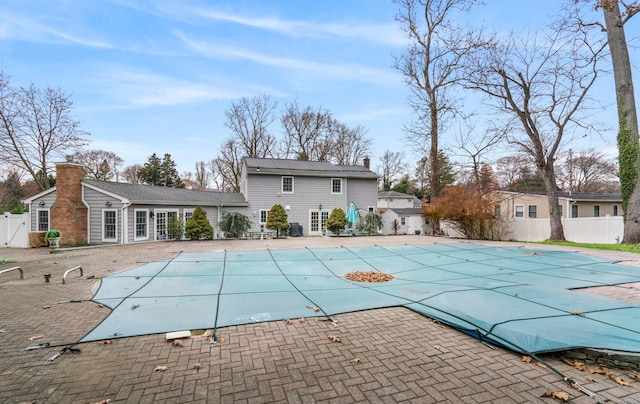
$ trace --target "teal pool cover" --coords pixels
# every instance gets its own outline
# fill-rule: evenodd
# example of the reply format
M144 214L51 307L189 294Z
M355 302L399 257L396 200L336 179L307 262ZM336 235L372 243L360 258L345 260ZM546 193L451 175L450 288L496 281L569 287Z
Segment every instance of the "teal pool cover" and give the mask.
M182 253L173 259L149 263L104 278L93 300L113 309L112 313L79 342L84 342L185 330L218 328L233 325L306 317L326 317L341 313L395 306L403 306L480 338L523 353L538 353L587 347L640 353L640 306L569 289L640 282L640 268L618 265L611 261L570 252L544 251L517 247L490 247L460 242L443 244L276 250L222 251L199 253ZM356 282L345 279L346 274L355 271L377 271L393 275L395 279L381 283Z

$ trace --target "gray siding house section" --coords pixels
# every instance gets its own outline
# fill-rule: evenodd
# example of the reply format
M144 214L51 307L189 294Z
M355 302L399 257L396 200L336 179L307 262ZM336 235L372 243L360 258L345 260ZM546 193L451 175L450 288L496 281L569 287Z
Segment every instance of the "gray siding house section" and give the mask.
M267 214L273 205L280 204L287 210L289 222L301 224L304 235L322 235L330 212L335 208L342 208L346 213L351 202L356 205L361 215L375 209L377 197L377 175L364 166L340 166L325 162L315 162L279 159L243 158L241 172L241 193L233 193L210 190L201 191L155 186L83 179L74 185L81 188L81 203L87 207L87 241L89 245L104 244L123 244L167 239L166 227L169 217L180 217L186 222L197 206L202 207L214 229L214 237L224 237L219 228L219 222L224 211L236 211L248 216L253 222L252 232L264 231ZM51 219L49 209L56 200L58 192L55 187L23 200L29 205L31 214L31 231L48 230ZM39 228L38 215L48 218L48 222Z
M289 222L302 225L304 235L323 235L324 223L333 209L340 208L347 212L351 201L359 208L361 214L366 214L367 210L376 206L377 194L377 175L364 166L340 166L325 162L319 162L277 159L242 158L241 193L245 195L250 204L250 216L254 223L254 231L259 231L266 220L266 213L275 204L281 204L287 212Z

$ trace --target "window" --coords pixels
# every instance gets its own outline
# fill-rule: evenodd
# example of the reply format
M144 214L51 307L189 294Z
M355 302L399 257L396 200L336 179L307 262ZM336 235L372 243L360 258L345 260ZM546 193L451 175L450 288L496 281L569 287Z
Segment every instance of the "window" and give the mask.
M500 205L496 205L494 208L494 215L496 218L500 218L501 216L501 207Z
M573 218L577 218L578 216L578 205L574 205L576 204L572 205L571 206L571 217Z
M38 209L36 214L37 222L37 231L48 231L49 229L49 210L47 209Z
M260 221L259 223L263 225L267 223L267 221L269 210L267 209L261 209L260 212Z
M593 208L593 217L600 217L600 205L594 205Z
M186 222L192 218L194 209L193 211L193 209L186 210L188 209L184 209L183 212L184 217L183 217L185 225L186 225Z
M340 178L332 178L331 181L331 193L334 194L342 194L342 179Z
M405 217L401 217L400 220L400 224L402 225L406 225L406 219Z
M282 179L282 193L293 193L294 191L294 181L293 177L287 176L283 176Z
M537 218L537 205L529 205L528 208L528 217L531 218Z
M516 218L523 218L524 216L524 205L515 205L515 209L514 216Z
M135 235L134 240L148 239L148 225L147 221L148 215L148 210L135 210Z
M563 205L560 205L559 203L558 208L558 209L560 217L563 217Z
M329 212L327 211L322 211L321 214L321 230L324 232L326 229L326 224L328 220L329 216Z
M618 210L618 205L613 205L613 216L617 216L619 215Z
M115 210L103 210L103 241L117 241L116 229L116 225L117 211Z

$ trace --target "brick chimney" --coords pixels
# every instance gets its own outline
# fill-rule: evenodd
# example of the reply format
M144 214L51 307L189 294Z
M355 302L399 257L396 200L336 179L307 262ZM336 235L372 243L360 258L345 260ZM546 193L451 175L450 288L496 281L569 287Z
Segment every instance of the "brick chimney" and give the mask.
M68 156L66 162L56 163L56 199L50 210L51 218L51 224L50 228L59 230L62 234L60 245L64 247L86 245L88 241L87 235L88 229L87 218L88 220L88 210L82 200L82 189L81 182L84 177L84 169L83 165L72 161Z
M363 164L366 169L370 169L370 160L368 156L365 156L363 160Z

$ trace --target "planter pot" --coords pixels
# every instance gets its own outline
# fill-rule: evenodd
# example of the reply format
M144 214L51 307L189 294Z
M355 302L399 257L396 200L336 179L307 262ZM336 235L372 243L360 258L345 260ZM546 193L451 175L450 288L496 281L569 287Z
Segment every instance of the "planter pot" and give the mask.
M58 238L48 238L48 243L50 248L58 248L59 246L60 237L56 237Z

